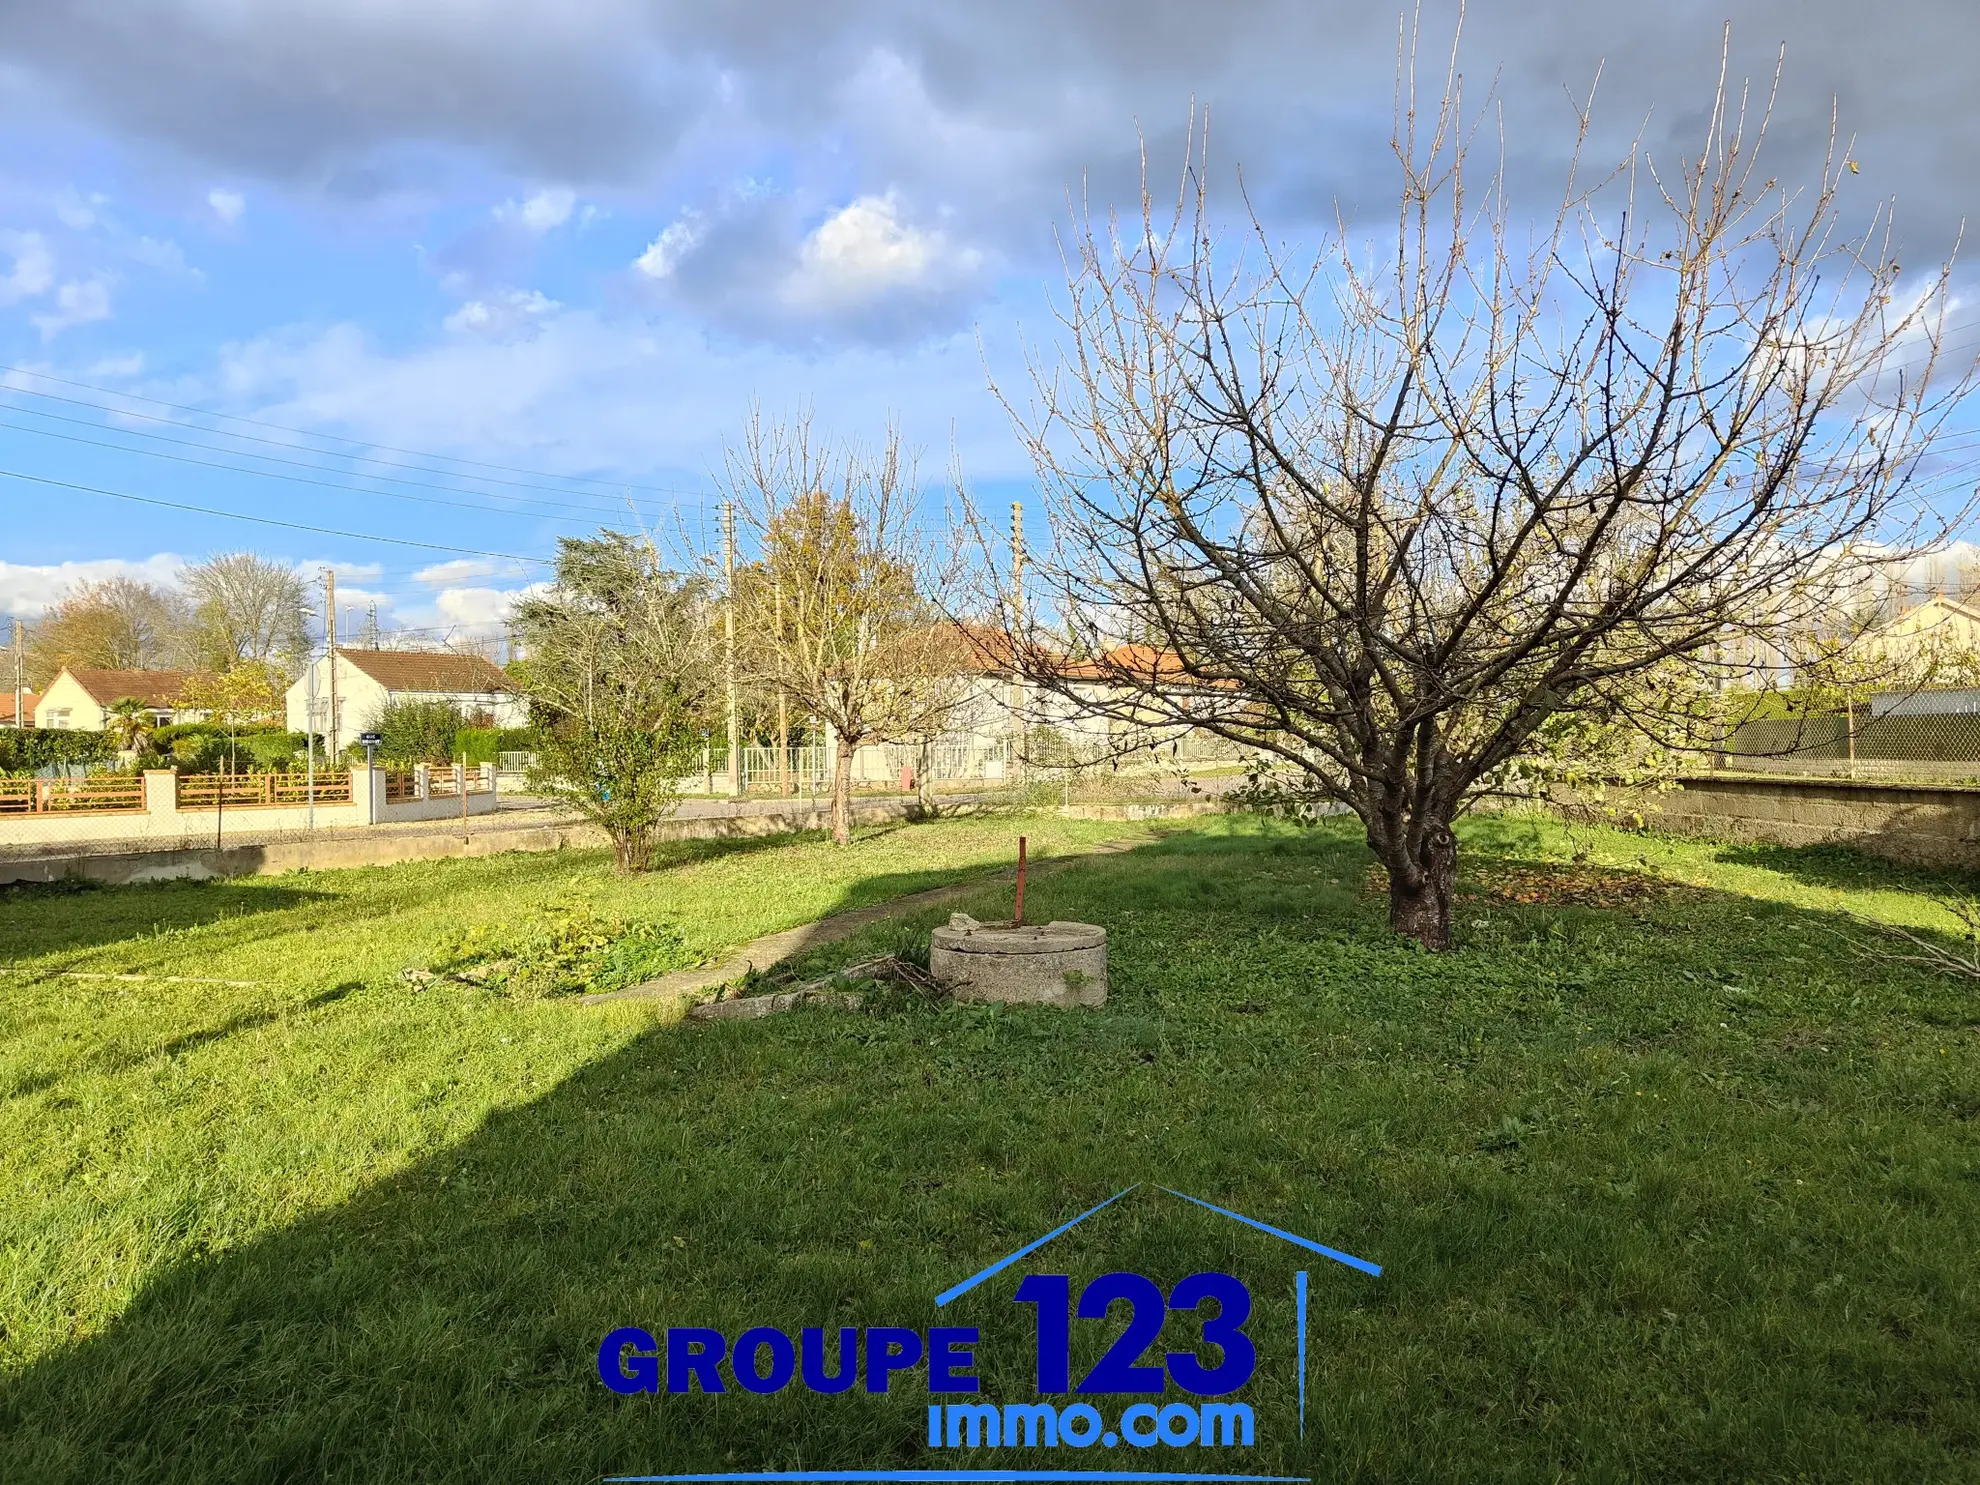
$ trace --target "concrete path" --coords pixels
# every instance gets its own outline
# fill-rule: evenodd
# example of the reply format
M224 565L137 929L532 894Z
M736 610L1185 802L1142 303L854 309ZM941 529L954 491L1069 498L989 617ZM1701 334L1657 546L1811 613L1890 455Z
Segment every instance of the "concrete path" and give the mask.
M817 946L841 940L875 922L964 898L1016 879L1014 867L842 913L762 937L745 944L711 966L677 971L621 990L582 996L583 1005L649 999L697 998L703 992L733 983L754 969L765 969ZM1054 873L1089 857L1127 852L1160 839L1160 832L1150 831L1140 835L1108 841L1069 855L1052 857L1028 866L1028 878Z

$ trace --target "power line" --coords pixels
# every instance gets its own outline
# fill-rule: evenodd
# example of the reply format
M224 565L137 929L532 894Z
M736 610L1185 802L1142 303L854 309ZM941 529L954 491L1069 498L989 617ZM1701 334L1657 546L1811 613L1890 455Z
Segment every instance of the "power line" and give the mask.
M498 514L586 526L598 524L593 517L581 521L572 517L522 510L511 510L396 491L371 489L342 482L247 468L237 465L150 449L136 448L49 429L34 428L0 419L0 428L32 435L261 478L286 481L335 490L345 493L371 495L415 503L465 510L479 514ZM268 458L262 455L241 455L240 457ZM227 450L210 450L221 454Z
M367 542L378 542L469 556L480 556L544 566L553 565L550 559L478 549L470 549L406 538L360 533L228 511L123 492L4 469L0 469L1 477L158 507Z
M638 484L592 476L562 474L364 441L345 436L300 429L260 419L223 413L69 379L28 368L0 363L0 373L28 376L69 387L218 420L241 423L303 437L408 455L413 457L547 479L601 485L620 490L635 490L664 495L706 497L709 492ZM29 395L74 402L27 388L9 388ZM123 416L149 417L117 408L100 409ZM220 430L211 430L229 437L248 438ZM449 473L443 470L426 470L430 473ZM340 457L365 458L361 455L344 455ZM86 406L101 406L93 403L79 403ZM155 421L173 422L168 419L151 419ZM391 465L402 468L414 466Z
M320 464L250 451L234 450L195 440L173 438L167 435L144 430L110 427L96 421L72 417L35 408L17 407L12 409L18 414L65 423L131 438L142 438L223 455L234 458L247 458L329 473L335 472ZM581 505L568 502L536 500L523 496L461 488L457 485L445 485L398 476L370 473L366 471L353 471L353 477L464 494L481 494L491 500L509 500L520 506L583 512L591 520L610 512L611 505ZM41 429L14 424L0 424L40 436L65 438L119 451L163 457L152 450L82 438L76 435L65 435L52 430ZM282 445L273 440L255 440L301 452L319 453L325 458L357 458L328 451L297 449L295 445ZM531 509L504 511L497 508L477 506L461 506L467 509L495 509L497 513L518 514L535 514ZM377 491L361 485L340 486L361 493L387 494L392 492ZM250 437L217 430L194 429L189 431L214 432L220 437L237 438ZM96 406L71 399L57 399L78 406ZM154 419L172 427L184 428L188 426L161 419ZM98 409L114 416L125 416L113 409ZM408 468L413 466L387 465L392 468ZM545 515L544 519L568 519ZM30 392L30 396L46 395ZM445 474L447 471L426 471ZM536 486L526 488L546 488ZM563 492L578 494L583 492Z

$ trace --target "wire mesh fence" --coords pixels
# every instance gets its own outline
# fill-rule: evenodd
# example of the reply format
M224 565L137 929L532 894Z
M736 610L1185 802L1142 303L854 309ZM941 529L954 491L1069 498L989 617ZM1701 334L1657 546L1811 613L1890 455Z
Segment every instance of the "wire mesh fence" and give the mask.
M1980 714L1872 715L1860 709L1853 712L1749 722L1734 730L1710 761L1714 770L1936 782L1980 780Z

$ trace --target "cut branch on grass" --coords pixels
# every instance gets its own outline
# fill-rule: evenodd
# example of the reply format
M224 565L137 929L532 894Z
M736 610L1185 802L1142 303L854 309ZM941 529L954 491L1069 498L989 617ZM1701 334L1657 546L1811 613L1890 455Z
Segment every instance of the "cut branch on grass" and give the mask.
M1860 956L1877 963L1914 965L1965 980L1980 981L1980 899L1964 896L1935 896L1930 900L1960 925L1961 937L1958 947L1950 947L1944 940L1898 925L1851 914L1852 921L1876 935L1867 941L1858 937L1851 945Z

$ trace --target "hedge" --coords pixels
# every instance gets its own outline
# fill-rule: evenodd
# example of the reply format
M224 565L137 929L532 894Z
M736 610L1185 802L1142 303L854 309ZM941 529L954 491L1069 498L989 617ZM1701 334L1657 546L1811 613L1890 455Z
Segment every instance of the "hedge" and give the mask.
M119 750L114 736L110 733L75 730L0 729L0 773L30 774L50 764L107 763L114 761Z
M464 757L469 764L497 763L501 752L533 752L537 745L535 734L529 729L464 728L455 733L454 754L456 758Z

